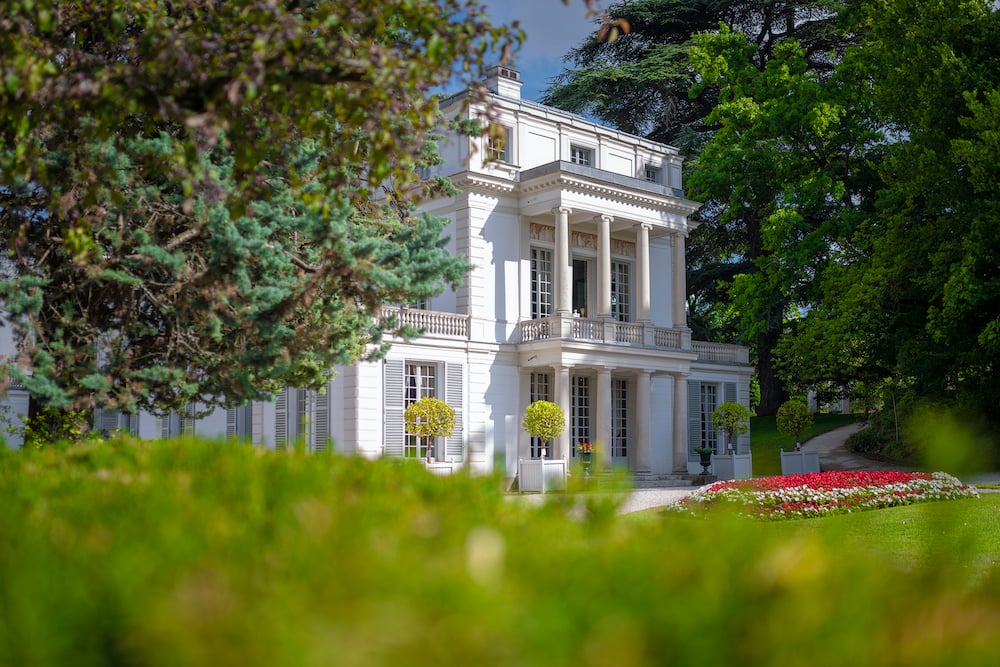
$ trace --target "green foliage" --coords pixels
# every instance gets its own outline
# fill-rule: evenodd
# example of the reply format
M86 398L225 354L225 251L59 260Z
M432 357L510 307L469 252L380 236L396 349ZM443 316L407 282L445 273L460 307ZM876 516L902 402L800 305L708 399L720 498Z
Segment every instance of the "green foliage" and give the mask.
M747 408L737 402L727 402L719 405L713 412L711 416L712 423L715 428L722 431L726 434L728 444L735 444L737 437L749 431L749 412Z
M86 435L90 429L89 421L92 417L92 412L84 410L75 411L56 408L50 406L41 409L38 413L25 420L23 426L23 443L25 448L41 448L51 444L67 441L73 442L78 441Z
M429 456L433 449L431 445L433 439L452 435L455 424L455 412L447 403L436 398L426 396L406 406L404 414L404 421L408 432L425 439L428 445L427 449Z
M794 446L795 442L794 436L779 433L776 426L776 417L753 416L751 420L751 429L753 436L753 466L755 477L781 475L780 450L790 451ZM806 441L822 433L857 422L863 417L858 414L816 414L814 424L801 436Z
M797 443L801 443L802 433L813 424L814 417L806 401L802 399L794 398L784 403L779 409L776 416L776 424L779 432L786 435L794 435Z
M589 112L618 128L677 146L684 155L688 196L703 202L697 227L687 243L688 325L698 339L749 344L760 381L759 413L772 415L788 395L772 357L788 317L809 282L818 245L837 229L818 230L857 188L844 186L844 175L823 172L853 162L854 141L836 128L834 122L851 114L856 101L843 96L864 88L832 84L830 74L844 48L858 36L837 30L839 2L827 0L790 1L730 0L695 4L684 0L631 0L610 5L609 16L628 20L633 30L612 44L589 39L566 56L575 65L557 78L545 101L578 112Z
M419 168L436 159L431 147L440 120L434 91L458 74L478 80L494 48L517 42L518 32L492 26L474 4L465 0L356 0L352 2L273 3L262 0L180 4L106 0L75 2L11 0L0 5L0 228L12 247L0 281L0 296L20 344L18 359L3 368L26 386L36 400L55 407L172 410L195 400L209 405L265 398L283 385L321 387L330 366L384 354L384 334L414 335L378 314L382 305L426 298L456 284L467 267L446 252L442 221L412 215Z
M522 426L531 436L538 437L544 442L550 442L559 436L566 429L566 421L564 413L560 406L552 402L539 400L532 403L526 408Z
M0 665L68 665L371 665L509 664L566 666L588 664L661 665L665 656L682 665L869 664L992 665L1000 645L991 620L1000 616L995 497L775 525L713 517L705 521L675 518L622 519L573 494L552 496L540 507L503 496L496 478L435 477L412 462L268 452L237 444L186 440L146 443L114 439L105 443L0 453L0 600ZM729 642L692 641L723 618L780 618L780 623L731 624ZM945 617L928 636L926 618Z

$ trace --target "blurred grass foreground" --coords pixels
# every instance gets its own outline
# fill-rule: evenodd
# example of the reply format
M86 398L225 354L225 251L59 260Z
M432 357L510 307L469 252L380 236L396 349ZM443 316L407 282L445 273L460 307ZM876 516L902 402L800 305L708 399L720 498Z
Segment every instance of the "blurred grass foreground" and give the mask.
M723 515L702 519L660 516L618 517L613 495L555 495L540 507L503 496L499 479L433 476L411 462L263 451L244 445L192 440L145 442L120 440L0 454L0 666L126 665L160 666L499 665L995 665L1000 651L1000 577L995 558L984 559L979 546L985 530L996 545L998 504L988 497L903 508L899 525L926 525L912 549L934 557L914 558L883 547L877 530L845 540L836 517L776 526ZM894 509L865 513L890 518Z

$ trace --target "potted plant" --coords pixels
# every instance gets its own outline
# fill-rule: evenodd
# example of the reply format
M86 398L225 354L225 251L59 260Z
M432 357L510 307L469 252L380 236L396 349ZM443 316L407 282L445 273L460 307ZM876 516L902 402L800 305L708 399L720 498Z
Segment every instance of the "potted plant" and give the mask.
M591 471L594 448L593 443L589 442L582 442L577 444L577 454L579 455L584 467L584 474L589 475Z
M714 452L713 447L695 447L694 451L699 454L700 459L700 463L703 467L702 475L706 475L710 474L708 468L711 464L711 457Z
M566 460L562 458L546 460L546 447L566 429L565 415L561 407L554 403L540 400L532 403L526 409L522 424L523 428L529 435L539 438L542 445L539 458L519 461L518 484L521 491L539 491L545 494L547 485L550 491L554 486L566 489Z
M440 437L447 437L453 434L455 423L455 414L453 409L442 400L431 397L424 397L407 406L404 413L404 421L408 432L421 438L425 439L426 458L428 463L434 460L434 439Z

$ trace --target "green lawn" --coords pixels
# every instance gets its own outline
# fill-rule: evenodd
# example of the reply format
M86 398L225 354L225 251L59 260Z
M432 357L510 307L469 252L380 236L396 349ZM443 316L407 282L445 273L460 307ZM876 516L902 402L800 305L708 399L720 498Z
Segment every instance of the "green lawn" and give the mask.
M1000 566L1000 493L984 493L980 498L928 503L813 519L763 524L765 530L797 537L822 534L830 541L840 544L849 551L870 552L873 558L891 560L908 569L926 566L932 563L951 562L963 569L981 571Z
M751 445L753 457L753 473L755 477L781 475L780 458L780 449L791 450L795 444L795 437L778 433L774 417L751 417L750 425ZM804 441L822 433L862 420L864 415L856 414L816 414L813 426L804 435Z

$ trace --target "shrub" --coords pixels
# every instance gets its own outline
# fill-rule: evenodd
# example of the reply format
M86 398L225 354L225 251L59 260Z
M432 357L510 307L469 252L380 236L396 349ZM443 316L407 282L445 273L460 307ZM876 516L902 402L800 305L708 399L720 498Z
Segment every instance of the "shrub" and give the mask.
M726 402L718 406L711 415L712 422L716 429L722 430L726 435L728 444L735 445L737 437L748 432L749 428L749 411L743 405L733 402Z
M452 435L455 424L455 413L451 407L439 399L431 397L424 397L406 406L404 414L404 420L407 431L425 440L428 458L433 455L433 439Z
M791 399L780 406L776 416L776 425L779 432L785 435L795 435L797 445L801 441L802 433L813 424L813 416L805 400L801 399Z
M996 576L997 554L974 553L965 545L985 532L979 523L963 528L967 500L953 501L960 519L934 528L932 542L954 545L948 562L904 563L888 552L872 567L874 553L821 530L780 531L774 526L719 517L696 521L681 517L622 518L601 510L606 494L558 494L539 507L503 496L499 479L461 475L440 478L407 460L308 455L299 450L272 452L242 444L186 439L148 442L116 439L0 453L0 665L62 666L183 665L423 667L433 665L662 665L665 661L690 667L717 665L869 664L994 665L1000 642L993 619L1000 618L1000 577ZM733 641L697 641L724 618L763 618L781 622L735 624ZM927 642L927 623L945 614L952 622L940 622Z
M527 407L522 426L532 436L537 437L545 443L549 443L563 432L566 427L565 415L561 407L554 403L540 400L532 403Z

